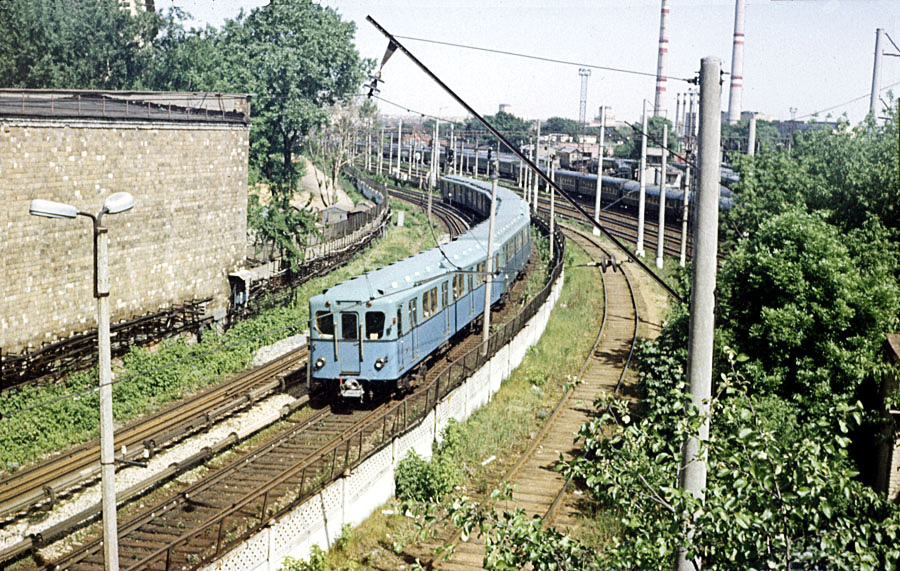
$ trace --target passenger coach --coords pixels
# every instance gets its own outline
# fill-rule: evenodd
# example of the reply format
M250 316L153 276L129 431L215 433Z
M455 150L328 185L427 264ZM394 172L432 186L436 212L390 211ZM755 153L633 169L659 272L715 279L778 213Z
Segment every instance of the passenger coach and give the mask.
M426 359L446 345L451 338L483 313L488 235L488 218L491 192L490 184L462 177L448 176L441 180L442 199L447 203L475 212L483 221L451 242L341 283L310 299L310 350L309 385L321 385L341 398L370 399L379 393L407 389L420 373ZM498 187L493 255L492 304L502 297L525 266L531 253L530 217L527 205L513 192Z

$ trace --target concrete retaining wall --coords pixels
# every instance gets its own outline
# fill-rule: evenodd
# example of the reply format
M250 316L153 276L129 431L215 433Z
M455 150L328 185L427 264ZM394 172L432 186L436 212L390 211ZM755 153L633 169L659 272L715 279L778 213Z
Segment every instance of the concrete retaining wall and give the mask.
M445 398L416 426L400 436L362 463L349 474L335 481L288 515L241 544L205 570L272 571L279 570L286 556L307 560L315 544L327 550L339 536L344 524L357 525L394 495L394 469L411 449L427 459L431 457L433 444L452 417L462 422L481 406L488 402L500 385L521 362L528 348L537 342L544 330L561 291L565 275L561 273L544 305L509 344L497 351L494 357Z

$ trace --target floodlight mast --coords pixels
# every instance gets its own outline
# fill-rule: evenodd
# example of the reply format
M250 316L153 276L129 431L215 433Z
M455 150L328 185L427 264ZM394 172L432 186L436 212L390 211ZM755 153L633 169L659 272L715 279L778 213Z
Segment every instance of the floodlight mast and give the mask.
M580 213L582 217L599 230L618 247L625 252L630 252L623 244L602 225L591 216L566 192L561 189L547 174L542 171L478 113L451 89L392 35L371 17L367 15L366 19L390 41L389 46L393 45L402 52L427 75L433 80L491 132L508 149L527 165L550 187L554 188L558 192ZM668 284L653 272L651 268L636 256L632 256L635 262L657 282L663 289L678 301L685 301Z

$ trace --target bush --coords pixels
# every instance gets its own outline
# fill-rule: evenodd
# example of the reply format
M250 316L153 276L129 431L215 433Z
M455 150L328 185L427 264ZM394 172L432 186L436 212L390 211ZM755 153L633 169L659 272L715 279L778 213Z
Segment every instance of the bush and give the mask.
M462 433L459 423L452 418L442 434L442 442L434 446L434 458L429 462L412 450L398 465L395 476L396 496L402 499L438 501L454 489L460 479L459 467L453 462L452 458L461 445Z

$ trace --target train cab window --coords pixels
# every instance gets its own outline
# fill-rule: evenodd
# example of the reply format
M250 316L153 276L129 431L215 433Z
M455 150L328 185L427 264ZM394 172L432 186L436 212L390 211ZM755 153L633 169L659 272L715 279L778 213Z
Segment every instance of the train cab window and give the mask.
M441 286L441 303L443 308L449 305L449 298L448 293L449 289L448 282L443 282Z
M350 312L341 312L341 335L343 340L348 340L353 341L358 340L358 317L356 313Z
M318 311L316 314L316 328L319 338L333 338L335 331L333 315L328 311Z
M370 311L365 313L365 332L368 340L377 340L382 338L384 334L385 318L385 314L381 312Z

